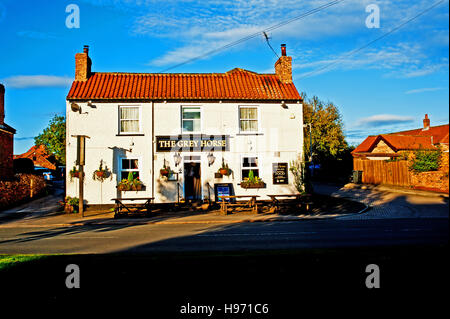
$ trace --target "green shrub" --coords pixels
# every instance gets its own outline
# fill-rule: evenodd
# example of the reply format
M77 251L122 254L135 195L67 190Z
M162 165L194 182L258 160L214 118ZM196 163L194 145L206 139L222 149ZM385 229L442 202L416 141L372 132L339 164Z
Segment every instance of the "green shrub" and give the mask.
M441 151L439 150L419 150L414 152L414 157L410 166L410 169L414 171L414 172L418 172L437 171L440 165Z

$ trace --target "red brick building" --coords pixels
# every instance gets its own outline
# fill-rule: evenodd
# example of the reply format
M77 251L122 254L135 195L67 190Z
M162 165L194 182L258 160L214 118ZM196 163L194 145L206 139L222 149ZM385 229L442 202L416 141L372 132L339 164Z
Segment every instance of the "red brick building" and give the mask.
M5 87L0 83L0 179L7 179L12 177L14 173L13 170L13 137L16 132L16 130L4 122L5 116L5 104L4 106Z
M371 160L380 159L378 160L391 159L399 156L406 151L412 151L421 149L428 150L436 150L439 145L444 152L448 152L449 148L449 124L437 126L430 126L430 120L426 113L423 122L423 128L386 134L382 134L374 136L368 136L352 153L354 158L363 158Z

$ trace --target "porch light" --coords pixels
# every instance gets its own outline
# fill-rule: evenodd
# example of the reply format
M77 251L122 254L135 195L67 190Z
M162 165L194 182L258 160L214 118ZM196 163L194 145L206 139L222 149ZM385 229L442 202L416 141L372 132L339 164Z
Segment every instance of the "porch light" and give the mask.
M210 166L214 163L216 158L215 157L213 154L214 153L209 153L207 156L208 162L208 166Z
M176 166L178 166L181 162L182 158L180 154L179 153L175 153L174 156L175 167Z

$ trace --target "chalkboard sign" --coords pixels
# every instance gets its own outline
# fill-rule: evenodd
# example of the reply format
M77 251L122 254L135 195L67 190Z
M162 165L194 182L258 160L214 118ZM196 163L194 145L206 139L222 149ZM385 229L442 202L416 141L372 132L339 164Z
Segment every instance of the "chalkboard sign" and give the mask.
M221 183L219 184L214 184L214 186L216 202L220 202L223 200L218 197L220 196L230 196L234 195L233 188L231 183ZM230 201L230 199L225 199L226 201Z
M288 184L288 163L273 163L273 184Z

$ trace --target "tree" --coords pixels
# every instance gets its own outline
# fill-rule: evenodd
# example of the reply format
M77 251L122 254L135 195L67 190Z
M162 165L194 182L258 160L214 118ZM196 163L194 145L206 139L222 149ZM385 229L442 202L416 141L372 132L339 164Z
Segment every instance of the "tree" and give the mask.
M315 96L309 100L304 92L302 93L304 122L306 126L304 129L304 152L308 162L321 165L321 174L330 177L335 177L340 174L344 175L351 173L351 149L345 140L342 117L336 105L332 102L325 103ZM311 124L311 133L312 139L310 139L310 133L309 124Z
M54 154L59 163L65 166L66 151L65 147L66 131L66 125L64 116L55 115L50 121L48 126L44 129L42 133L35 137L35 145L44 145L47 147L48 151Z

